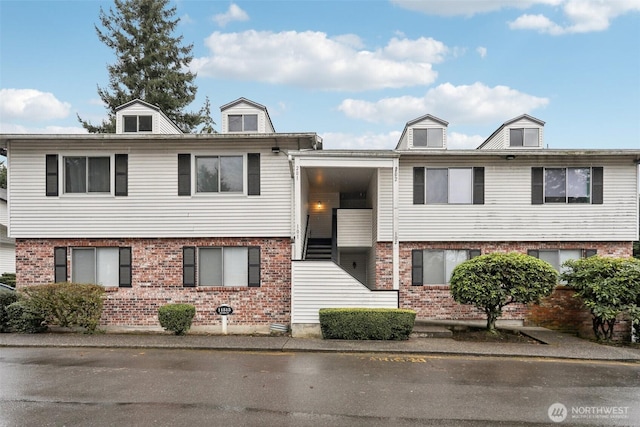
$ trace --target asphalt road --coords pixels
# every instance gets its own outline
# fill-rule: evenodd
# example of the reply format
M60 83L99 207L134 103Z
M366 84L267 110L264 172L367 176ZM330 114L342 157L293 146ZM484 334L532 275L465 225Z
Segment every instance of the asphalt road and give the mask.
M0 348L0 426L359 426L435 426L640 425L640 365L615 362L596 363L539 359L440 357L417 355L369 354L229 352L225 351L65 348L6 348Z

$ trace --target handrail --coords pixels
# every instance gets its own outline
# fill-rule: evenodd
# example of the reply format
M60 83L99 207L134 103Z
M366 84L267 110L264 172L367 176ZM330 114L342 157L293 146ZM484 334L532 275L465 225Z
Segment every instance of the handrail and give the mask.
M302 260L306 259L306 253L308 242L309 237L310 229L309 229L310 215L307 215L306 223L304 233L304 237L302 253Z

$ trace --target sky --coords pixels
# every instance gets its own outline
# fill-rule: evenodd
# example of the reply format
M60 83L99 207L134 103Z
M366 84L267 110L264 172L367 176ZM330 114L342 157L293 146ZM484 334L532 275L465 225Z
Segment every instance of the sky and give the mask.
M209 96L216 129L220 130L220 106L242 97L266 106L277 132L315 132L323 138L325 149L394 149L407 122L429 113L448 122L448 146L452 149L474 149L506 121L526 113L545 122L544 143L551 149L640 149L640 0L424 0L258 1L172 0L180 21L175 34L184 36L184 44L193 44L191 68L196 74L197 97L187 110L198 111ZM115 62L115 53L99 41L95 31L101 7L107 12L114 2L94 0L0 1L0 133L83 134L77 115L98 125L107 114L96 89L108 85L107 65Z

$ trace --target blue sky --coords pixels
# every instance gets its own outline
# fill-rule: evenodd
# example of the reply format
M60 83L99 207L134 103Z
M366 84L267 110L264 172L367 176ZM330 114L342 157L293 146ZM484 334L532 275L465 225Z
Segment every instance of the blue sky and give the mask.
M194 45L192 68L197 74L198 95L190 110L198 110L209 96L215 122L220 123L219 107L242 96L267 106L277 132L316 132L324 138L324 148L394 148L406 122L429 113L449 122L448 139L450 148L475 148L505 121L525 113L545 121L545 143L551 148L617 148L640 149L640 0L560 0L284 1L212 1L176 0L177 14L181 19L177 32ZM93 26L98 23L99 9L112 7L111 1L0 1L0 133L82 133L75 114L98 124L106 114L97 94L97 86L107 87L108 77L106 65L116 61L112 52L98 40Z

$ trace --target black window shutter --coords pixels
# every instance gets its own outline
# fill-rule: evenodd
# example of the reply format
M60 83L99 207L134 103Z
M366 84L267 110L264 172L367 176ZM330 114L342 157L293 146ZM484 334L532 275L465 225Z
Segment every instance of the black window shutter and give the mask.
M58 155L53 154L51 155L46 155L46 196L58 196Z
M191 196L191 154L178 154L178 196Z
M469 260L470 259L477 257L481 255L481 250L479 249L472 249L468 251Z
M131 247L120 247L119 250L119 287L132 287L132 252Z
M529 256L532 256L536 258L539 258L539 250L531 249L527 252Z
M413 249L412 252L412 286L419 286L423 285L423 250Z
M195 287L196 281L195 282L196 270L196 248L192 247L184 246L183 249L183 286L188 287Z
M473 204L484 204L484 167L473 167Z
M531 196L532 204L543 204L544 196L544 168L538 167L534 167L532 170L532 179Z
M67 282L67 247L54 247L54 282L56 283Z
M247 157L248 161L248 195L260 195L260 153L248 153Z
M115 196L128 196L128 154L115 154Z
M248 287L260 287L260 247L248 247Z
M413 167L413 204L425 204L425 169L422 167Z
M585 249L584 252L584 257L586 258L591 257L597 255L597 249Z
M592 204L603 204L603 167L592 167Z

